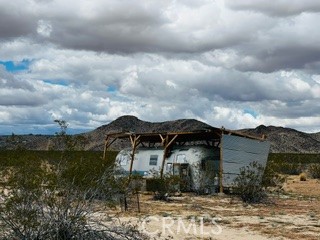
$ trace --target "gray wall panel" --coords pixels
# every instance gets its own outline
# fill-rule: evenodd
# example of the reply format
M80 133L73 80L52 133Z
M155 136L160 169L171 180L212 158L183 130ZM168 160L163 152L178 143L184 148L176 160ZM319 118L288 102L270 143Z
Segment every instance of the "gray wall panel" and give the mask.
M256 161L264 167L266 166L270 145L269 141L260 141L241 137L228 135L223 135L222 138L223 163L223 168L224 178L223 185L225 186L232 185L234 179L240 171L239 170L241 167L248 166L251 162Z

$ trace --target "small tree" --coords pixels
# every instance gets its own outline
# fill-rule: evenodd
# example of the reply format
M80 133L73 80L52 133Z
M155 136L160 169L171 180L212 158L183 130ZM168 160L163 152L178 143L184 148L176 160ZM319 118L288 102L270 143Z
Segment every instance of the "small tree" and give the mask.
M76 143L71 136L67 134L67 129L69 125L65 120L54 120L59 126L60 127L60 131L55 133L55 134L58 139L59 144L64 150L71 151L75 150Z
M240 168L240 172L238 176L236 177L234 182L235 184L235 190L236 194L238 194L243 201L249 203L260 203L266 200L267 196L267 195L264 188L262 184L262 180L264 171L264 169L261 165L256 162L251 162L248 166Z
M67 133L68 128L69 124L64 120L61 120L57 119L53 121L59 125L59 131L55 133L56 139L56 140L51 147L53 151L55 148L64 150L65 155L67 155L66 152L74 151L77 150L81 150L79 151L85 150L86 143L87 145L90 141L89 137L82 134L75 135L71 135Z

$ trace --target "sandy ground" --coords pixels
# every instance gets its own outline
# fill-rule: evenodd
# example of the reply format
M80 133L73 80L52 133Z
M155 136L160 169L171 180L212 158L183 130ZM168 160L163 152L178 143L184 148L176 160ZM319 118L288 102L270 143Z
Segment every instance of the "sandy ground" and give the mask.
M293 176L288 178L284 186L285 192L270 194L270 203L250 205L244 204L237 198L229 195L219 196L199 196L192 194L184 194L179 197L175 197L169 202L158 201L152 200L152 195L145 193L140 193L140 213L137 212L137 204L133 201L130 206L131 208L128 212L113 211L108 214L113 214L123 221L128 221L135 225L154 239L207 239L218 240L226 239L230 240L235 239L243 240L252 239L262 240L271 239L289 239L320 240L320 181L311 179L303 182L299 180L299 176Z
M96 210L94 218L99 220L107 225L112 223L112 219L118 221L123 224L131 224L137 227L140 231L144 232L153 239L176 239L237 240L265 240L269 239L282 240L320 240L320 180L310 179L306 181L300 181L298 176L289 176L283 186L281 191L269 195L269 204L257 204L251 205L245 204L235 196L229 195L214 195L200 196L190 193L184 193L180 196L173 197L170 202L158 201L153 200L153 195L149 193L139 193L140 212L138 212L136 197L129 204L129 211L123 211L119 208L112 209L108 208L103 208L101 202L96 204Z

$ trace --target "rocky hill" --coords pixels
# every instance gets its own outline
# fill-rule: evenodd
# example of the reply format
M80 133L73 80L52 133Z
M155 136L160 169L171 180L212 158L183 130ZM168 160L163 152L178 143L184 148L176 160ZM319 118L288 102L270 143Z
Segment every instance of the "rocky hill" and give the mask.
M244 129L240 131L249 134L256 135L254 134L260 135L264 134L271 143L271 152L281 152L304 153L320 153L320 133L306 133L298 131L294 129L281 127L261 125L254 129Z
M89 150L103 150L105 136L109 133L122 132L151 132L188 131L204 129L212 126L193 119L182 119L173 121L159 122L149 122L143 121L134 116L122 116L108 124L103 125L92 131L77 135L71 136L78 141L82 142L75 148ZM262 125L252 129L242 129L238 131L248 134L259 136L264 134L271 143L271 152L282 152L305 153L320 153L320 132L311 134L298 131L294 129L279 127ZM34 135L23 135L21 136L0 136L0 148L5 149L11 149L17 146L35 150L62 149L56 136ZM120 142L116 142L111 146L115 149L119 148L126 143Z
M189 131L203 129L207 128L211 126L197 120L191 119L182 119L173 121L159 122L149 122L143 121L134 116L123 116L108 124L100 127L92 131L85 134L85 136L93 140L88 148L92 150L103 150L104 140L107 133L124 132L135 132L139 133L148 132L168 132ZM116 149L124 145L119 142L116 142L111 146Z

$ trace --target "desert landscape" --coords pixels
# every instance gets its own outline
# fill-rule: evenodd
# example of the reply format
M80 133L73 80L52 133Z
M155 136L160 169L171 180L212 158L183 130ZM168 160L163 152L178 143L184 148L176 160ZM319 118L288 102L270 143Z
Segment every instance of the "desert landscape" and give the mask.
M120 0L0 0L0 240L119 240L172 239L237 240L320 240L320 30L320 0L259 0L176 0L170 1Z
M293 239L318 240L320 235L320 179L308 179L301 181L299 175L289 175L281 186L272 189L268 196L267 202L256 204L245 203L235 195L229 194L197 195L193 193L181 193L170 196L167 201L154 200L154 193L143 191L138 193L139 201L138 207L135 195L128 199L128 208L126 212L120 204L110 208L106 206L104 201L95 201L91 219L107 226L120 225L131 226L135 230L145 235L146 239L202 239L213 240L232 239L236 240L255 239L259 240L276 239Z
M319 154L313 153L278 153L272 146L277 146L280 138L287 139L292 138L296 133L300 136L299 141L310 139L311 143L302 146L309 147L313 142L318 140L314 137L310 138L305 134L279 127L275 132L273 127L260 127L250 130L241 130L254 134L260 134L272 130L271 148L265 173L277 179L272 179L272 184L266 184L265 190L268 194L266 200L255 204L242 201L238 195L230 193L202 195L190 192L169 193L165 200L156 200L154 192L142 190L134 193L127 192L127 210L119 200L119 192L123 192L126 186L116 183L118 189L113 192L106 192L114 198L111 205L105 196L99 199L93 196L92 201L85 200L86 204L90 205L90 210L84 214L87 223L100 224L107 227L122 226L123 235L126 231L137 232L139 237L127 239L209 239L213 240L228 239L256 239L260 240L269 239L294 239L317 240L320 235L320 201ZM102 160L102 151L77 151L77 149L55 149L40 151L27 146L33 143L30 136L7 136L8 151L4 148L0 155L2 174L14 173L17 169L16 175L12 175L13 183L2 178L1 185L1 203L10 204L10 192L7 188L11 186L23 187L25 181L31 181L31 191L26 191L24 207L32 203L28 200L33 191L41 196L45 192L48 179L53 169L58 167L61 163L66 164L66 168L57 174L69 181L68 187L78 188L82 191L92 187L91 183L97 182L114 159L118 151L109 151L106 159ZM183 130L183 127L193 128L206 127L200 122L182 120L160 123L150 123L144 122L130 116L126 116L118 119L109 124L94 131L98 139L102 137L105 131L112 132L119 130L119 126L142 131L153 131L161 129ZM57 189L52 192L58 207L67 207L68 211L73 212L72 204L80 199L76 197L70 200L70 206L60 205L60 192L65 190L57 185ZM69 135L63 135L63 139L58 136L44 137L61 143L67 140L73 142ZM293 145L288 145L288 141L282 141L281 149L289 149ZM33 185L33 178L38 181L37 174L41 176L41 181ZM108 181L102 187L109 188L111 174ZM316 168L313 176L310 171L312 166ZM118 142L117 148L128 143ZM19 171L26 175L21 180ZM40 204L40 208L46 209L48 206ZM70 216L65 216L65 220L69 222ZM19 200L15 212L20 208ZM23 137L27 139L23 142L19 142ZM36 191L44 187L44 192ZM17 178L22 183L16 183ZM69 198L67 193L63 198ZM5 212L5 208L0 209Z
M318 240L320 235L320 181L316 179L307 179L307 181L300 181L299 176L288 176L280 191L269 194L268 203L262 204L245 204L235 196L231 195L214 195L200 196L190 193L184 193L180 196L172 197L169 202L159 201L155 201L150 193L140 193L140 213L137 212L137 208L133 205L129 211L125 212L119 210L108 212L121 221L127 221L138 226L139 229L145 232L151 237L155 239L209 239L213 240L228 239L256 239L260 240L269 239L295 239Z

